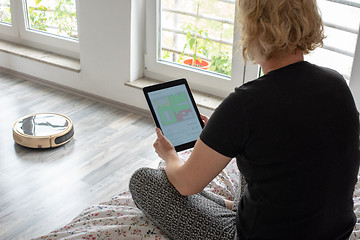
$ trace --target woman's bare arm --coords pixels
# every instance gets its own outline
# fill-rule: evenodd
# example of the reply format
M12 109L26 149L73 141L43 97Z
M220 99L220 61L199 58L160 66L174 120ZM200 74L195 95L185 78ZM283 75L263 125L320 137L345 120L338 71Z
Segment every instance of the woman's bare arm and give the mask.
M166 172L169 180L181 195L191 195L199 192L224 169L231 159L217 152L209 147L199 138L196 143L192 153L188 160L184 163L179 159L175 150L171 144L163 135L160 129L155 129L158 137L154 144L155 151L166 163Z

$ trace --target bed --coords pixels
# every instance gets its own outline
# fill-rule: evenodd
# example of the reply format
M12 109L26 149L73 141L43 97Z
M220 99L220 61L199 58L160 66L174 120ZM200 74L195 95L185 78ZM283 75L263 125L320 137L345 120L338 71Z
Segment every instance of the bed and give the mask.
M58 239L133 239L166 240L166 236L135 206L130 193L128 189L124 189L121 193L110 200L99 204L88 207L84 210L68 224L47 234L34 239L47 239L51 240ZM206 188L206 190L212 192L230 200L235 200L236 192L241 189L241 183L235 160L232 160L228 165ZM360 239L360 183L358 182L355 189L354 196L354 207L355 213L358 219L352 234L350 240ZM189 152L185 151L180 154L185 157ZM159 167L163 167L164 163L160 160Z

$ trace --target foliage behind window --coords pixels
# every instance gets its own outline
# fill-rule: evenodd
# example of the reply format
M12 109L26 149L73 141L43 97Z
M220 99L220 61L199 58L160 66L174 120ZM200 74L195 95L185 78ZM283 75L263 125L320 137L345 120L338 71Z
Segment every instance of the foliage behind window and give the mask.
M76 9L75 0L26 0L27 12L28 28L33 30L37 30L52 34L76 39L78 38Z

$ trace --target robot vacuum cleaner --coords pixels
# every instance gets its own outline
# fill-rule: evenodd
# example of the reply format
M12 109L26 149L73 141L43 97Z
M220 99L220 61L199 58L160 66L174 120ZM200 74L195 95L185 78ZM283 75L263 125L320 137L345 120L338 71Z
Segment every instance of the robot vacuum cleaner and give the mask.
M16 121L13 127L13 137L15 142L20 145L31 148L52 148L60 146L70 141L74 134L74 130L72 122L68 117L60 114L54 113L37 113L35 114L28 115Z

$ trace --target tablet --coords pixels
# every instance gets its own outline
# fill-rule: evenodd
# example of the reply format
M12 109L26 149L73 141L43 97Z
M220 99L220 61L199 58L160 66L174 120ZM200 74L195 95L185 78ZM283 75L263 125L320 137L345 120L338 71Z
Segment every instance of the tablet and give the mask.
M164 135L173 145L177 152L188 149L193 147L201 132L204 125L187 82L185 78L171 81L150 86L143 88L143 91L151 112L152 116L157 127L161 129Z

